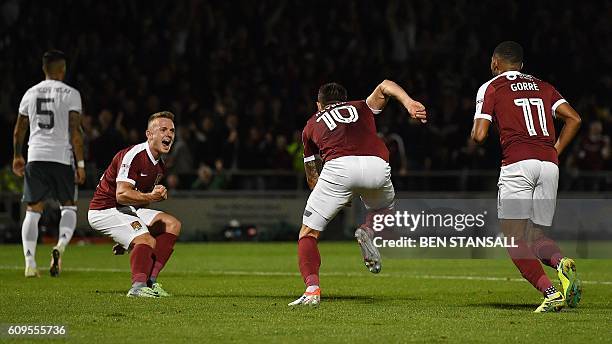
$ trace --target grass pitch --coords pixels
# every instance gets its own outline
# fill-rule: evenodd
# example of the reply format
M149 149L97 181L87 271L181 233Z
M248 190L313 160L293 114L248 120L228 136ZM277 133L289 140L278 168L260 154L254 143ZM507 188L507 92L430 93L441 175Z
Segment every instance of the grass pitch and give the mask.
M60 341L111 343L145 341L155 343L242 342L246 343L261 342L286 343L301 342L379 342L483 342L604 342L612 339L612 260L577 260L579 274L585 282L583 300L578 309L568 309L556 314L531 314L541 300L540 295L526 282L522 280L510 260L459 260L385 259L382 274L372 275L363 267L357 244L321 241L320 247L323 263L321 271L323 302L319 308L289 308L286 304L300 296L304 288L298 272L295 243L247 244L180 244L159 280L174 297L158 299L128 299L125 295L130 285L128 256L112 257L110 245L70 246L64 257L64 270L59 278L50 278L46 268L51 246L38 246L37 255L42 278L24 279L21 247L14 245L0 246L0 324L66 324L69 334ZM30 338L15 339L0 336L0 341L42 341ZM551 269L546 268L552 279L557 280Z

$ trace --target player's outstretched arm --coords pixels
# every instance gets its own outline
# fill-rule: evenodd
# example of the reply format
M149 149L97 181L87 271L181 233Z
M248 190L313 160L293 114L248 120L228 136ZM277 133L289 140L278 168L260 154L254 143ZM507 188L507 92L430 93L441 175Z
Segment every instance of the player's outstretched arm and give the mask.
M370 96L365 101L372 110L383 110L390 98L394 98L404 106L410 114L412 118L419 119L422 123L426 123L427 119L427 114L424 105L419 102L412 99L400 85L390 80L383 80L374 90Z
M567 103L563 103L557 107L555 112L557 118L561 119L564 123L564 125L555 144L555 148L559 156L562 153L576 135L581 125L581 118L579 114Z
M481 118L476 118L473 123L473 127L471 133L471 137L476 143L481 144L485 141L488 135L489 128L490 124L489 120Z
M143 193L135 189L131 183L125 182L117 182L116 195L116 199L119 204L126 205L132 205L136 206L145 205L149 203L162 201L167 199L167 192L166 188L162 185L155 185L154 189L149 193Z
M81 118L79 113L74 111L69 111L69 127L71 138L71 143L75 156L77 163L77 178L76 182L79 184L84 184L86 176L85 170L84 159L83 138L81 126Z
M321 164L321 162L320 158L315 158L315 160L309 161L304 163L307 182L308 185L311 190L314 189L319 177L319 173Z
M22 151L26 133L28 129L29 125L29 120L28 116L22 114L18 114L17 121L14 129L13 138L13 148L14 152L12 168L13 172L19 177L23 177L24 173L25 165L25 160L23 157Z

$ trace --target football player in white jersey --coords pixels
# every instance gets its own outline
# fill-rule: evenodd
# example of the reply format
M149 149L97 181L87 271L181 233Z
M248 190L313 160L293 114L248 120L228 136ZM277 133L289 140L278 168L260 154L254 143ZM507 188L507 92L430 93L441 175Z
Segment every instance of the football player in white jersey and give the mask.
M53 248L50 270L51 276L58 276L61 269L61 257L73 234L76 224L75 182L81 185L85 180L83 140L80 124L80 116L82 109L80 93L75 89L63 83L66 72L66 57L61 51L54 50L44 53L42 60L45 79L28 90L23 97L19 107L19 112L13 138L14 153L12 169L15 174L20 177L25 175L23 201L28 204L22 227L22 240L26 266L25 277L39 277L35 257L38 234L38 223L44 207L44 200L50 198L60 202L61 216L59 227L59 237L57 245ZM26 165L22 152L25 136L28 129L30 133L28 144L28 161ZM73 157L77 162L76 181L73 165Z

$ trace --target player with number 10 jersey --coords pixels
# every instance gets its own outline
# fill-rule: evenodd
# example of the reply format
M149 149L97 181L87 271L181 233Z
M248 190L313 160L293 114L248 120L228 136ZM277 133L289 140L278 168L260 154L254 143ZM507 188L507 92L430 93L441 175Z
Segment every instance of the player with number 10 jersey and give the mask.
M348 101L346 89L337 83L331 83L321 86L317 98L318 111L308 120L303 132L304 160L306 176L309 187L313 190L307 201L298 240L299 267L306 287L306 292L289 306L307 305L316 306L320 301L319 275L320 259L317 240L328 224L344 206L350 203L353 195L359 195L368 211L365 223L354 232L361 247L363 258L367 268L375 274L381 270L381 257L373 242L372 217L377 213L386 212L392 209L395 193L391 180L388 151L384 143L377 135L374 116L382 111L390 98L395 98L406 108L413 118L426 122L426 111L422 104L410 98L402 88L392 81L385 80L375 88L373 92L366 100ZM322 170L318 169L322 160L324 164Z

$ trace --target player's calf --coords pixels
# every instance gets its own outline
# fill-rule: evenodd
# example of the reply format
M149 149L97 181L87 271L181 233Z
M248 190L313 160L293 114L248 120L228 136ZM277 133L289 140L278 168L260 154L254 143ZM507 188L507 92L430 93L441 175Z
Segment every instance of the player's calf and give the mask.
M301 297L289 304L289 306L306 305L317 306L320 302L319 271L321 260L317 240L320 234L320 232L303 224L299 234L298 247L299 269L307 288L305 292Z
M147 286L147 282L154 263L153 255L156 244L156 240L150 234L146 233L133 239L131 246L133 246L130 256L130 262L132 277L132 289L128 292L128 296L138 290L144 288L148 288L142 292L147 293L150 288Z

